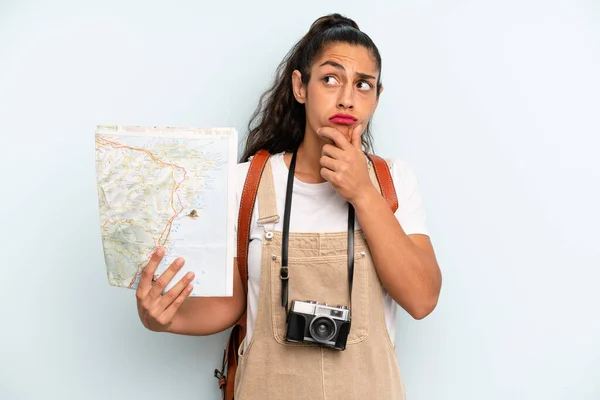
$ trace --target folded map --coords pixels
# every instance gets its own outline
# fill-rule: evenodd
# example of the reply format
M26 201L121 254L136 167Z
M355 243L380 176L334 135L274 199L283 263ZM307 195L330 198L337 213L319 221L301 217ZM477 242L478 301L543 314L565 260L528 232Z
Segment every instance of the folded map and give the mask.
M237 131L232 128L195 129L189 128L122 126L98 126L96 133L96 169L102 241L109 285L136 289L143 270L157 246L165 247L165 255L155 274L159 276L176 257L184 257L185 264L166 287L167 291L181 279L187 271L193 271L196 277L192 282L194 289L190 296L231 296L233 291L233 251L235 207L235 168L237 161Z

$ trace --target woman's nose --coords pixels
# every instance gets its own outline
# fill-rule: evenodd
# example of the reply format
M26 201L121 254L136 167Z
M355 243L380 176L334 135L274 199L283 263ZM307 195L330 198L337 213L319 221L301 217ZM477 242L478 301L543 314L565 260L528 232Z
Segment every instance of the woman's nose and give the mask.
M338 107L345 109L352 109L354 104L354 98L353 100L354 95L353 86L351 85L344 85L341 91L340 92L340 98L339 100Z

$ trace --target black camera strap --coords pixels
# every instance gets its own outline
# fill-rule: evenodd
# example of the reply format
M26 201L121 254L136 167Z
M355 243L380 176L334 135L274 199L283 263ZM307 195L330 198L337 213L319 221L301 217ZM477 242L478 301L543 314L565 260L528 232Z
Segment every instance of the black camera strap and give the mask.
M289 229L292 197L297 151L295 151L292 156L289 169L287 184L283 222L282 241L282 260L280 272L280 277L282 284L281 304L288 311L288 284L289 280L288 257L289 235ZM348 240L347 244L348 258L348 272L349 294L349 308L350 310L354 267L354 229L355 211L352 205L348 204Z

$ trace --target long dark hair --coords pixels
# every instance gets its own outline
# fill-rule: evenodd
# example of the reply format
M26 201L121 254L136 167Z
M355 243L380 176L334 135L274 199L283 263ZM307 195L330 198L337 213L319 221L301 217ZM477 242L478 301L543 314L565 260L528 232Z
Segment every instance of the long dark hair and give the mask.
M345 43L362 46L371 51L376 60L379 73L377 85L377 96L379 96L381 85L381 58L377 48L369 36L360 30L357 24L352 20L336 13L321 17L312 24L307 34L297 43L290 50L277 69L275 79L272 86L260 97L258 106L252 116L248 125L248 134L240 162L246 161L259 150L264 149L273 154L281 152L292 152L298 149L304 137L306 121L305 109L304 104L297 103L292 90L292 75L294 70L300 70L303 84L308 84L310 77L310 68L315 59L326 45L332 43ZM372 151L373 143L369 122L366 129L362 135L362 146L367 151Z

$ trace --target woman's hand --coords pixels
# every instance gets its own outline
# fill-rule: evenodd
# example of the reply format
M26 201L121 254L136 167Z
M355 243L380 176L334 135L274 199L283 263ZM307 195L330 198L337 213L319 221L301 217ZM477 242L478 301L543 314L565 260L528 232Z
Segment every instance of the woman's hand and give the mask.
M332 184L336 191L349 202L354 205L374 189L369 176L368 171L366 158L362 150L361 136L362 134L362 125L358 124L349 134L350 142L346 136L336 129L331 127L323 127L317 130L317 134L324 138L330 139L334 144L324 144L320 161L321 165L321 176Z
M189 272L174 286L162 296L163 289L167 286L174 276L176 272L180 270L184 263L183 259L179 258L174 261L153 284L153 280L154 274L164 254L164 248L158 248L152 256L146 267L144 268L136 293L138 311L142 324L151 331L162 332L166 331L170 326L176 313L181 305L192 291L193 287L190 283L194 277L193 273Z

